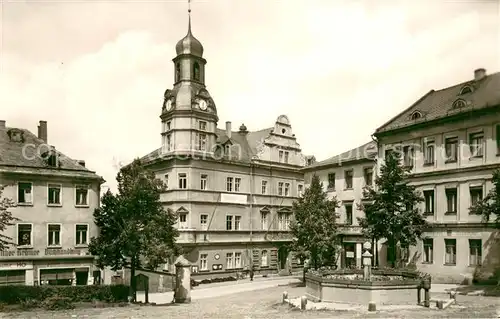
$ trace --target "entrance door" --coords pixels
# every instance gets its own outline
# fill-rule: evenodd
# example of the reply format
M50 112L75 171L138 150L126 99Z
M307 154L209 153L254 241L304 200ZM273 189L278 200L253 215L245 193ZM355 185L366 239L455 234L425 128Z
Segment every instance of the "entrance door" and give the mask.
M76 285L87 285L88 277L88 271L77 271L75 272L76 276Z
M344 243L344 257L345 263L344 267L348 269L351 269L356 268L356 243Z
M286 247L282 246L283 247L280 247L278 251L278 255L280 270L284 270L287 268L287 264L288 250Z

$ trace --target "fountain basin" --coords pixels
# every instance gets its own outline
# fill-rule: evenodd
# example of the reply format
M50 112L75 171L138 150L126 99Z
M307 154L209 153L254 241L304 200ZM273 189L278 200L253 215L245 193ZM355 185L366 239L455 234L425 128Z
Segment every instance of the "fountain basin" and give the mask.
M372 275L370 280L363 280L362 270L343 270L339 271L326 271L322 273L312 272L306 274L306 295L309 300L316 302L330 302L363 305L367 305L371 302L381 305L399 305L418 304L419 298L418 299L419 288L423 287L423 280L418 273L404 271L388 270L373 270Z

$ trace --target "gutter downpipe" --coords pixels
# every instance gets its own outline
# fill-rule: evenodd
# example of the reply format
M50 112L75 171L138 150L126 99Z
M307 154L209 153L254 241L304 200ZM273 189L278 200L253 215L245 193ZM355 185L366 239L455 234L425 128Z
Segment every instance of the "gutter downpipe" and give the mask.
M372 140L376 143L377 150L376 165L376 171L377 177L379 174L379 164L378 166L379 151L381 150L380 145L380 141L375 137L375 133L371 135ZM371 239L374 241L373 247L374 253L374 262L375 260L374 266L377 267L379 266L378 245L378 239L374 238Z

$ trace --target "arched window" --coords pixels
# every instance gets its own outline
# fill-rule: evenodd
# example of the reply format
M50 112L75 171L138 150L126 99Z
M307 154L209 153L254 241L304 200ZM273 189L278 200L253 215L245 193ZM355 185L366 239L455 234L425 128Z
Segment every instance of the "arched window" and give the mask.
M416 111L413 113L412 113L410 117L412 120L416 120L422 117L422 114L420 112Z
M266 267L268 266L268 252L267 250L263 250L261 253L261 266Z
M199 81L200 81L200 67L198 63L196 62L194 62L193 67L193 76L194 80Z
M466 86L462 88L460 92L460 96L461 95L465 94L470 93L472 92L472 88L470 86Z
M176 63L175 78L175 82L178 82L180 80L181 70L180 63Z
M453 108L457 109L458 108L462 108L466 106L466 102L463 100L458 100L454 102L453 107Z

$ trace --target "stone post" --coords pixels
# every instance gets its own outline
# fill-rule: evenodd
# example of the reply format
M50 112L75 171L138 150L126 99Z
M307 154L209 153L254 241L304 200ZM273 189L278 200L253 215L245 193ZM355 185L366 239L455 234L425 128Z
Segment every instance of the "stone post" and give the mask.
M371 278L371 263L372 254L368 251L367 251L362 255L363 259L363 269L364 271L363 276L364 280L370 280Z
M282 303L286 303L286 301L288 298L288 292L284 291L286 292L283 292Z
M191 301L190 293L191 289L191 264L184 256L180 256L177 260L175 264L176 270L176 285L174 295L174 303L190 303Z
M423 280L424 298L424 306L426 307L430 307L430 294L431 282L430 278L427 278Z
M302 296L300 300L300 309L302 310L306 310L307 302L307 298L306 296Z

